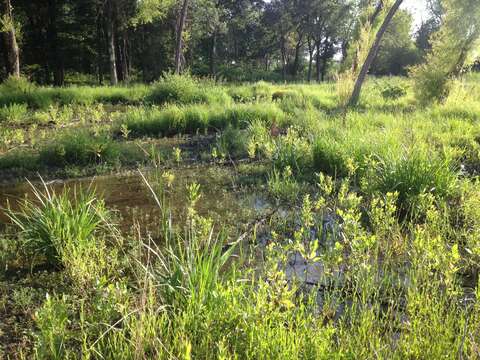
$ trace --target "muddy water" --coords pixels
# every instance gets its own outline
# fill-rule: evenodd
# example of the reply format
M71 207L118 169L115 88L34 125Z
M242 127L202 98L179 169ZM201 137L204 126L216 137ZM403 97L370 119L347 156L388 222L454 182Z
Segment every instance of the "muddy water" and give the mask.
M201 215L211 217L218 226L224 226L234 228L254 217L258 209L257 204L260 198L251 191L243 189L237 185L235 175L230 168L201 166L168 170L174 177L172 185L166 192L166 199L175 217L180 218L185 214L185 210L187 195L186 186L194 182L199 183L202 195L196 209ZM116 210L117 220L122 230L128 231L135 222L139 222L142 228L152 232L157 227L160 210L153 197L139 173L134 172L127 175L103 176L63 181L51 181L47 183L48 188L57 191L61 191L65 188L70 189L94 189L99 198L103 198L108 208ZM0 186L0 208L5 208L9 204L14 209L18 209L23 199L27 198L34 201L34 196L32 186L26 182L11 186L5 185ZM4 211L0 209L0 224L4 224L9 221ZM154 179L159 174L151 173L145 173L146 177L152 181L152 186L156 185ZM34 183L35 187L42 189L44 185L39 181Z

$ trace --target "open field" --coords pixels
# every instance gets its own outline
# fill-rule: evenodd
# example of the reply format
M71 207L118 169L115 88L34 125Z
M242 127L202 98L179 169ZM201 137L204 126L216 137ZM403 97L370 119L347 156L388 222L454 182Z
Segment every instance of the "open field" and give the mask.
M52 359L76 358L107 359L197 359L464 358L480 358L480 187L480 87L475 74L457 82L445 103L425 107L415 101L411 81L399 78L370 79L366 84L360 106L351 111L340 110L335 83L275 85L264 82L236 85L171 75L154 84L125 87L36 87L20 80L0 84L0 266L0 357Z

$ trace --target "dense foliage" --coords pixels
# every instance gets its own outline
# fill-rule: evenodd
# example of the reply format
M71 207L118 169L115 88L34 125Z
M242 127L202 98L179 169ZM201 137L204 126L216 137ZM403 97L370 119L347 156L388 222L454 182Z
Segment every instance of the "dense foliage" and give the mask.
M184 2L169 0L104 0L7 0L12 2L13 13L11 21L15 24L20 53L21 72L38 83L61 85L68 83L98 83L122 81L154 81L165 72L175 69L175 53L182 51L183 68L197 75L218 77L236 81L277 80L288 79L303 80L332 78L341 54L343 63L357 37L361 14L372 2L349 0L276 0L272 1L244 0L192 0L186 2L185 24L182 30L181 50L177 48L178 19ZM418 35L411 37L412 25L411 14L401 11L387 35L372 72L379 74L405 74L407 66L418 62L423 44L433 30L424 25ZM5 57L0 57L0 77L5 78L8 70ZM4 46L3 52L9 52Z

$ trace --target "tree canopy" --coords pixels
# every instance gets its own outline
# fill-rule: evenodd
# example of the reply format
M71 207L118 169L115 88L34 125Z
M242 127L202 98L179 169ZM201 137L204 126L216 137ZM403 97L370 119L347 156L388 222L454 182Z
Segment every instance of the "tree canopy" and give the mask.
M82 81L103 83L107 82L152 81L169 71L188 71L197 75L243 81L264 79L274 81L298 80L319 81L330 79L338 69L358 66L358 44L365 40L365 24L369 24L371 33L378 29L386 1L360 0L115 0L1 0L11 4L11 16L3 9L2 24L12 24L18 46L20 72L38 83L59 85ZM437 29L443 8L438 0L431 0L431 18L421 26L417 34L411 32L412 16L403 10L396 14L382 41L376 58L371 68L372 74L406 74L408 66L418 63L430 47L430 37ZM10 45L6 40L1 43L0 78L6 78L11 72ZM8 29L2 29L6 37L13 35Z

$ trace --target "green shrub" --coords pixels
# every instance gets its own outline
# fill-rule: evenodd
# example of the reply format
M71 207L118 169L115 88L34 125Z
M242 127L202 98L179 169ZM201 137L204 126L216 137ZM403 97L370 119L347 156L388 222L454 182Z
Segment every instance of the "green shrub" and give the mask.
M205 80L201 81L189 75L164 74L160 80L153 84L146 98L147 101L154 104L174 103L181 104L204 103L228 103L230 98L223 89Z
M225 108L222 110L212 114L211 121L212 127L220 129L224 128L229 124L236 127L245 128L251 123L257 120L269 125L276 124L280 126L285 123L286 117L284 113L276 106L270 103L258 103L254 104L241 104Z
M230 97L237 103L246 103L254 101L255 99L253 88L248 86L233 86L229 87L227 92Z
M28 105L30 108L41 109L45 109L51 106L61 106L74 104L85 105L96 103L123 104L137 104L144 99L148 91L146 86L142 85L138 85L130 87L95 87L77 86L57 88L47 87L37 87L30 83L24 79L9 79L0 86L0 106L10 105L15 103Z
M0 106L8 106L14 104L29 104L31 101L31 95L36 92L36 87L25 78L22 77L18 78L14 77L10 77L0 85Z
M11 171L15 169L31 171L39 171L39 165L38 156L30 151L24 150L18 150L16 151L12 151L4 155L0 156L0 170Z
M395 84L386 84L381 90L381 94L384 100L386 101L390 100L395 101L407 95L407 90L403 86Z
M67 353L70 353L69 349L69 344L74 335L69 328L69 324L70 320L73 316L71 306L68 302L65 294L62 298L53 297L47 294L46 300L41 308L36 315L36 323L38 327L38 331L35 335L36 344L35 345L35 354L38 359L48 359L57 360L64 359Z
M257 82L252 86L254 97L256 101L267 101L271 98L272 94L272 85L269 83L264 81L260 81L258 82Z
M291 90L281 90L273 92L272 97L272 101L281 101L288 98L294 98L298 97L299 94L295 91Z
M184 76L172 74L165 74L159 81L152 85L151 91L147 98L151 102L159 104L172 102L185 103L203 102L206 99L200 95L198 89L199 88L198 81L189 75Z

